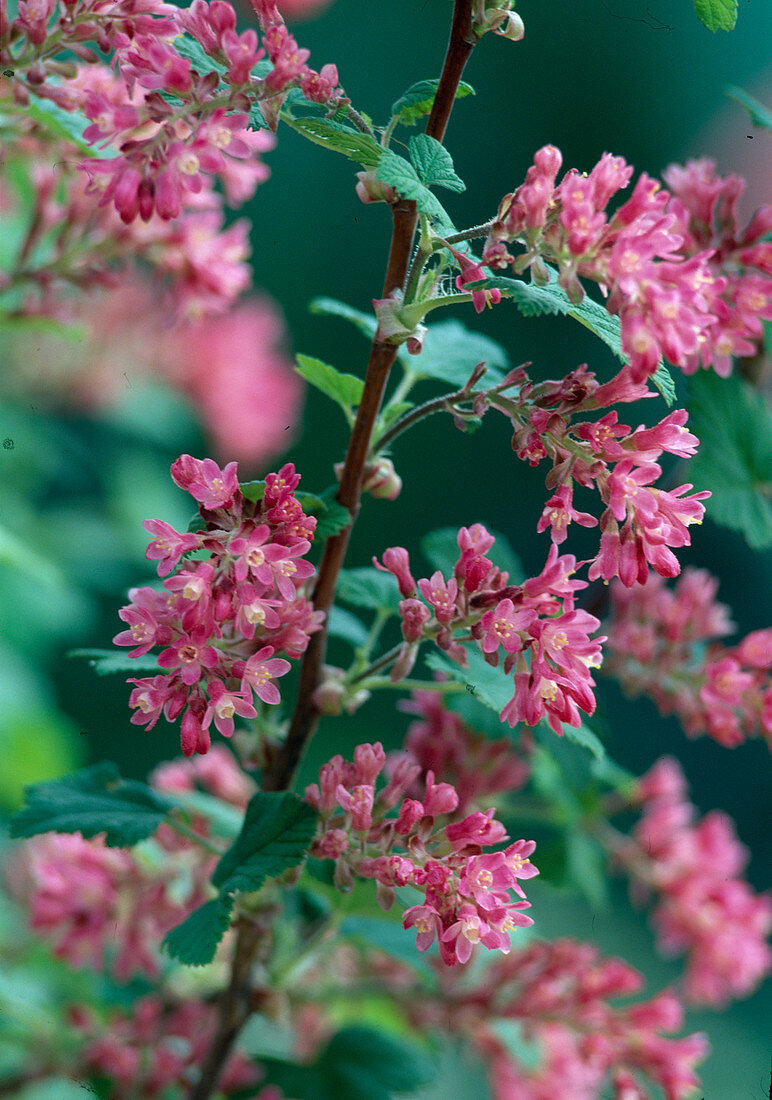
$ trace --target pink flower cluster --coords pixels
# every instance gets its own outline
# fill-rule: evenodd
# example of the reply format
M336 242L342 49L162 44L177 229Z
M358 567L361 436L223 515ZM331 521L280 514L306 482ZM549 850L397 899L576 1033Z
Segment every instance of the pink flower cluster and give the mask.
M558 556L557 548L552 545L542 573L520 585L507 585L507 577L485 556L496 540L478 523L457 533L460 556L451 578L445 580L440 571L416 583L411 575L407 550L392 547L383 554L383 566L373 559L377 567L394 573L404 598L399 604L405 643L390 676L396 681L405 677L415 661L420 643L431 639L462 667L468 663L464 642L476 642L488 663L497 666L503 649L505 673L514 672L514 695L501 712L501 720L513 726L520 721L533 726L545 717L555 732L562 735L562 724L580 726L579 709L592 714L595 704L590 669L600 666L602 638L591 639L589 635L600 626L599 620L574 606L576 592L587 584L572 578L577 560L571 555ZM417 590L425 602L417 598Z
M183 455L171 466L173 481L197 499L203 524L197 532L179 533L162 520L145 520L144 527L153 536L145 556L158 563L159 576L174 575L163 581L163 593L149 587L130 590L131 603L118 613L129 628L115 636L115 644L134 647L129 656L140 657L159 645L158 663L163 672L157 676L128 680L135 685L129 704L136 709L131 722L153 728L162 712L169 722L182 715L181 742L185 756L209 751L211 722L224 737L232 736L235 717L256 717L253 696L272 706L281 701L275 680L290 671L290 661L273 655L280 650L296 660L306 649L310 634L320 628L322 614L314 611L303 591L315 570L305 559L317 521L305 514L293 493L300 479L291 463L266 478L263 498L253 502L243 496L237 478L237 465L234 461L221 470L214 461ZM203 550L208 557L179 564L184 555Z
M645 898L653 893L658 900L652 916L662 951L674 955L687 954L683 992L691 1003L721 1006L736 998L748 996L772 967L772 953L766 940L772 928L772 897L755 895L748 884L739 877L747 861L747 852L737 839L731 819L715 810L694 824L695 808L686 798L686 783L677 760L663 757L639 782L637 793L644 812L631 837L613 844L613 855L629 874L634 897Z
M385 769L391 775L405 759L420 766L420 771L408 793L417 798L429 772L445 776L454 788L458 797L457 815L462 815L473 809L483 808L498 794L514 792L524 786L530 775L527 736L522 738L517 748L509 737L491 739L467 726L459 714L447 708L438 691L412 691L410 699L399 703L399 709L418 716L420 720L409 725L402 752L390 754Z
M268 173L256 155L274 144L271 135L249 129L251 107L263 102L268 121L275 130L279 107L290 90L298 85L312 102L325 103L339 98L336 68L328 65L318 74L305 64L309 51L300 50L278 15L264 30L262 48L255 30L236 32L236 12L226 0L195 0L187 10L153 0L138 5L135 0L77 0L75 5L47 0L42 4L22 3L2 53L2 65L13 74L11 84L17 103L26 104L31 91L66 108L81 110L92 123L83 134L87 143L115 146L113 155L85 160L81 166L89 178L88 192L99 196L99 206L113 205L123 221L178 218L183 209L194 207L209 178L219 178L230 202L245 202ZM86 42L94 41L103 52L112 51L120 78L110 90L83 89L71 80L75 72L54 58L69 49L85 62L98 59ZM207 64L196 67L175 40L186 31L207 54ZM267 54L272 68L265 77L252 77L252 69Z
M217 1010L215 1004L189 998L183 1001L165 1002L159 995L151 994L136 1001L129 1009L113 1009L107 1018L100 1019L88 1006L74 1006L69 1010L70 1021L81 1045L78 1066L79 1073L95 1074L109 1082L109 1092L101 1093L109 1100L133 1100L139 1096L153 1100L189 1092L192 1077L201 1067L217 1025ZM282 1100L283 1094L274 1086L259 1089L259 1081L265 1074L240 1051L234 1051L228 1058L218 1079L218 1095L230 1095L252 1086L251 1100Z
M107 848L101 835L87 840L79 834L46 833L19 844L8 865L7 880L11 890L29 909L31 927L53 945L54 953L76 968L88 968L98 971L106 968L122 983L139 974L152 979L159 975L160 945L166 933L209 898L208 882L217 857L164 824L152 839L131 849ZM150 780L157 790L192 790L196 784L212 795L244 809L254 788L225 747L215 746L207 758L163 765ZM197 818L192 825L198 835L207 837L206 819Z
M12 146L6 153L23 173L28 173L34 185L34 202L28 217L27 235L20 251L24 261L7 275L25 292L19 311L25 315L53 317L66 323L79 320L67 292L106 289L120 299L136 265L151 269L154 277L154 309L163 308L167 326L171 319L185 320L225 311L250 284L248 226L242 220L224 228L223 201L207 179L193 206L172 223L154 216L147 224L140 221L124 224L113 207L98 207L87 191L87 179L78 167L82 152L65 141L51 142L30 119L21 120ZM57 85L59 98L69 110L78 104L72 89L78 84L84 94L90 86L109 90L116 81L106 70L84 66L65 88ZM10 216L22 218L24 199L9 186Z
M536 530L549 530L555 546L564 542L570 522L593 528L599 522L590 514L576 510L573 503L574 486L597 489L605 506L600 519L600 551L589 563L588 579L610 580L618 576L626 586L645 583L651 566L658 574L673 577L681 568L672 550L690 545L689 525L702 522L707 491L685 495L693 486L687 483L666 491L654 484L661 475L660 457L664 452L686 459L694 454L699 440L686 429L687 411L678 408L650 429L620 424L615 410L597 420L574 423L576 414L650 396L645 383L635 383L628 367L603 386L582 364L560 381L533 384L522 367L513 372L505 383L475 397L475 414L480 415L491 406L507 416L513 424L512 448L533 466L548 457L553 464L545 482L551 492ZM502 391L517 386L514 395Z
M705 733L726 747L734 747L753 736L762 736L772 747L772 628L753 631L732 647L714 640L733 631L727 608L715 600L718 582L705 571L689 568L672 589L660 578L652 576L646 586L628 591L616 586L612 587L612 614L608 626L608 659L604 670L617 678L628 695L649 695L663 714L675 713L687 734L693 737Z
M483 250L482 263L495 270L510 264L517 275L531 267L536 281L547 280L545 261L558 265L559 281L573 302L580 302L585 294L580 278L598 283L606 299L606 309L620 318L623 348L638 382L654 372L662 356L689 372L712 364L723 374L730 372L730 356L755 354L753 340L761 335L761 318L772 318L772 262L769 245L761 240L772 225L772 207L761 208L743 234L738 232L734 207L742 184L735 176L723 181L714 175L712 162L691 162L684 168L670 168L666 177L676 191L677 200L644 173L629 198L610 217L606 209L612 197L629 183L633 169L621 158L605 153L588 175L572 169L555 185L563 156L550 144L538 151L522 185L503 199ZM506 249L513 242L525 250L515 257Z
M403 927L416 927L418 951L425 951L437 938L442 960L447 966L468 962L476 944L509 953L511 929L534 923L522 910L531 906L517 880L531 878L539 872L529 859L536 843L520 840L492 853L483 853L483 849L508 839L503 826L493 818L494 810L475 812L437 828L436 818L456 814L459 798L452 786L446 783L435 784L433 772L427 773L422 799L402 798L396 818L386 816L419 774L420 767L404 759L395 769L387 785L376 794L376 782L387 760L381 743L358 745L351 764L338 755L322 767L319 782L306 788L305 799L319 811L321 821L310 855L336 861L335 881L339 888L350 888L354 875L377 879L379 903L386 909L394 902L395 888L410 885L424 892L424 903L409 907L403 914ZM511 901L510 891L514 891L521 900Z
M593 945L567 940L534 943L512 952L507 958L495 957L472 985L451 972L440 975L441 992L435 1001L412 996L406 1006L417 1027L434 1026L457 1031L472 1042L486 1063L494 1100L555 1100L566 1096L574 1100L596 1100L601 1095L623 1100L647 1100L649 1082L661 1088L667 1100L685 1100L699 1083L695 1068L708 1052L706 1036L698 1033L675 1039L665 1037L683 1026L683 1007L672 993L664 992L644 1001L616 1008L609 1001L638 991L642 985L641 975L619 959L602 959ZM534 1053L527 1061L518 1059L496 1025L518 1024L522 1049Z

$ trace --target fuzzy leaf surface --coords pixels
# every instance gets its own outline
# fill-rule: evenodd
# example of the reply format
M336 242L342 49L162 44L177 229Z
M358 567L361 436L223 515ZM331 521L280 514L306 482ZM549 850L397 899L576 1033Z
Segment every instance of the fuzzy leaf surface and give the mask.
M240 835L220 860L212 876L212 882L224 895L237 891L250 892L258 889L267 878L276 876L302 861L316 829L317 813L310 805L291 792L261 792L254 795L248 804Z
M422 182L416 170L409 161L389 150L385 150L378 165L377 178L398 192L402 197L416 202L417 209L433 218L443 226L448 226L452 230L448 216L441 203Z
M365 383L354 375L340 371L318 359L300 354L296 356L297 362L296 370L306 381L335 401L348 415L352 408L360 403Z
M455 388L464 387L477 363L484 361L488 369L480 384L495 384L502 381L509 368L509 361L506 351L492 339L482 334L468 330L462 323L453 318L428 325L421 354L414 356L401 348L398 356L402 364L415 378L430 377L447 383Z
M695 9L697 16L704 25L713 33L717 30L730 31L734 29L737 17L737 0L695 0Z
M357 607L363 607L377 610L381 609L397 612L401 596L398 589L396 580L392 574L376 570L373 566L340 570L337 595L342 601Z
M30 786L25 790L26 806L11 818L10 835L16 838L29 837L50 831L65 833L80 832L86 839L104 833L106 844L111 847L126 847L134 845L152 835L163 821L173 803L140 782L122 779L116 766L109 762L102 762L60 779Z
M420 134L410 138L409 143L410 158L421 182L428 187L441 186L456 193L466 190L466 185L455 172L450 154L439 141L425 134Z
M373 138L339 122L317 118L286 119L291 127L313 142L328 149L338 152L362 165L366 168L375 168L386 153Z
M392 117L396 117L401 125L412 126L422 117L429 114L433 105L439 82L438 78L420 81L412 85L392 106L391 111ZM458 86L455 97L456 99L476 94L471 85L461 81Z
M229 928L234 899L232 895L221 895L210 900L192 912L183 922L168 932L163 942L170 956L188 966L202 966L212 962L219 943Z

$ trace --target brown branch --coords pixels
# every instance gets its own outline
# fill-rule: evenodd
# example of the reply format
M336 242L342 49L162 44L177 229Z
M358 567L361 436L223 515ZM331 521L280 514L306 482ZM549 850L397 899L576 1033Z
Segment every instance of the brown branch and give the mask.
M371 347L363 394L349 444L337 498L352 516L352 523L326 542L312 599L315 609L329 612L333 604L338 576L343 563L352 527L359 511L363 470L391 368L396 358L397 348L376 338ZM301 666L297 703L286 739L263 773L262 784L264 790L281 790L289 786L320 716L311 698L318 684L326 649L327 633L326 628L312 636ZM447 51L433 106L426 127L426 133L440 142L444 136L464 67L477 40L472 28L471 15L472 0L455 0ZM405 284L417 221L416 203L401 199L392 207L393 221L391 246L383 288L383 297Z
M333 604L338 579L354 522L359 512L363 472L377 417L398 348L375 338L372 343L362 397L348 447L337 499L351 513L351 523L325 543L312 599L315 609L329 612ZM214 1090L224 1064L243 1025L252 1013L248 984L250 971L260 945L260 936L250 931L251 925L242 925L234 954L231 981L220 1002L218 1028L204 1064L200 1081L191 1094L191 1100L208 1100ZM318 723L319 715L313 700L326 650L327 626L312 636L301 665L296 707L285 741L268 763L262 774L263 790L286 790L291 784L305 748ZM444 65L426 129L427 134L442 142L463 70L476 41L471 22L472 0L454 0L454 8ZM416 204L401 199L392 206L392 239L383 288L383 297L405 284L417 221Z

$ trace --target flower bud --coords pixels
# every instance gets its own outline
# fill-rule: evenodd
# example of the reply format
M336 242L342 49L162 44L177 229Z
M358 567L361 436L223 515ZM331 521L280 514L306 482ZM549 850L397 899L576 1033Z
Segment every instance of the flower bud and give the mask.
M375 465L366 467L362 490L379 499L395 500L401 491L402 483L394 468L392 461L388 458L380 457Z

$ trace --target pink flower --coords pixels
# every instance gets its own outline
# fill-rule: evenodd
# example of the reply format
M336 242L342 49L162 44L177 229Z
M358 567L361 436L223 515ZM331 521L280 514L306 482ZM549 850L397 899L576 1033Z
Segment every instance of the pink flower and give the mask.
M211 459L198 460L188 455L182 455L172 464L171 471L172 478L179 487L187 491L207 510L231 507L240 495L240 491L237 476L237 462L230 462L223 470Z
M280 692L272 680L286 674L291 668L290 662L281 658L271 658L274 651L273 646L265 646L248 659L243 675L242 684L242 691L246 693L251 688L263 702L273 705L280 703Z
M183 683L190 686L196 683L203 674L203 669L215 669L220 661L220 655L214 647L206 644L211 636L206 627L200 627L193 630L190 634L184 633L168 648L162 651L158 658L159 667L167 669L178 669Z
M442 928L440 918L436 909L430 905L423 904L410 907L404 911L402 921L404 929L415 926L417 932L416 941L416 947L419 952L427 950L431 945Z
M155 536L149 544L145 555L148 560L160 560L157 568L159 576L164 576L175 568L183 554L199 548L200 544L200 539L198 535L190 533L181 534L177 532L167 523L161 520L150 519L143 521L142 525L148 533Z
M232 736L234 728L233 717L234 713L242 717L254 718L257 712L251 702L251 693L227 691L222 682L218 680L212 680L209 684L209 703L202 720L202 727L207 729L213 718L216 727L222 735L228 737Z
M513 602L507 597L493 609L485 613L480 621L480 627L483 632L482 648L485 653L495 652L501 645L507 653L518 653L523 647L523 639L520 633L526 631L537 615L533 609L522 609L515 611Z

